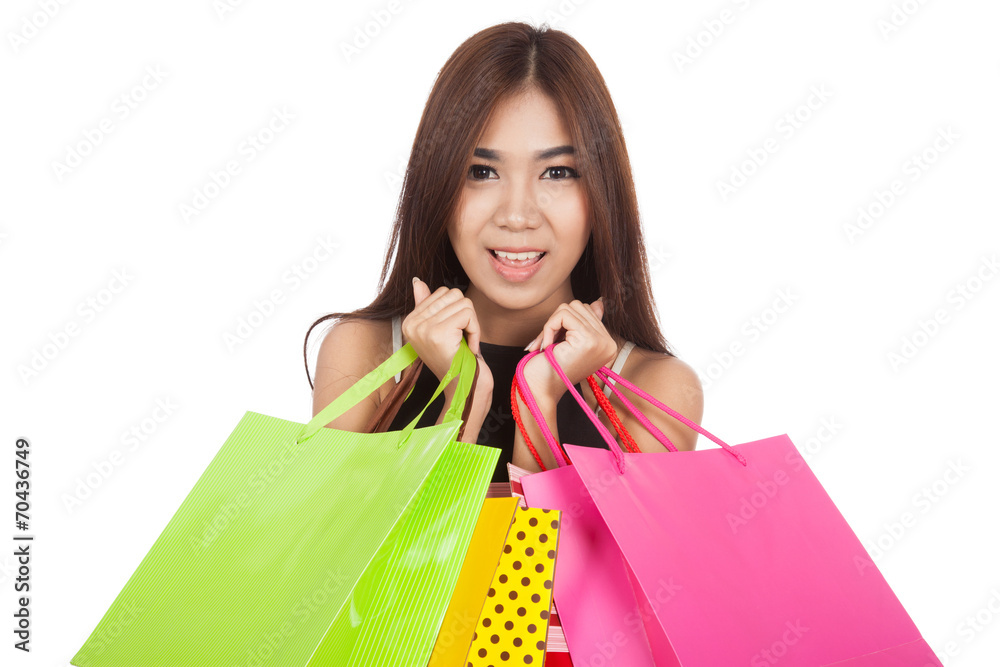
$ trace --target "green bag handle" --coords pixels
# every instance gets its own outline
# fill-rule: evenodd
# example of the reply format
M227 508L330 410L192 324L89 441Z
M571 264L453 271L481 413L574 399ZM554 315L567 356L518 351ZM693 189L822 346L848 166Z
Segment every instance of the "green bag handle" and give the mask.
M380 365L364 376L313 417L303 428L296 440L299 445L326 425L353 407L396 374L412 364L419 356L408 342ZM458 376L457 388L442 422L454 420L460 422L472 385L477 361L463 336L449 370L441 380L437 388L420 413L401 432L400 447L406 442L423 414L454 377Z

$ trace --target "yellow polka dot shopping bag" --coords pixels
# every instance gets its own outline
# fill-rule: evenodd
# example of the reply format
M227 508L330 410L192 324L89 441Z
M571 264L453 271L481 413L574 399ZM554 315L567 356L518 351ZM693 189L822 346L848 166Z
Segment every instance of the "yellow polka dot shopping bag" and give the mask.
M517 507L511 526L481 612L465 665L476 667L508 664L541 666L544 662L553 582L558 544L560 511Z

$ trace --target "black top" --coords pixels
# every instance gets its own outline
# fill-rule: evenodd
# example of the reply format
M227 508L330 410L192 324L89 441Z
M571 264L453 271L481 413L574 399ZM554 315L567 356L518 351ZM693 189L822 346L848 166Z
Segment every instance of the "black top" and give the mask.
M480 351L495 380L491 406L475 443L501 448L501 453L491 482L508 482L507 464L511 462L517 426L511 411L510 392L517 364L527 352L521 347L480 342ZM562 444L607 448L607 443L567 389L557 404L557 432ZM439 381L427 366L423 366L409 396L400 407L388 430L400 430L415 418L438 386ZM417 422L417 427L433 426L444 408L445 395L441 393ZM529 410L523 410L521 417L527 424L533 418ZM539 450L548 446L544 441L532 444ZM581 393L581 383L576 383L575 388ZM468 441L469 434L465 433L463 438Z

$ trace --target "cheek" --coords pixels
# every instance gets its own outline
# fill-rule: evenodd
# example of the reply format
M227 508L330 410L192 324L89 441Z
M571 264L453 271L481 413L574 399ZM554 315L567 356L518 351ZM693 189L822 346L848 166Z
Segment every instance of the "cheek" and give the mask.
M590 228L588 220L589 209L582 188L575 188L571 191L566 191L558 193L552 193L545 211L547 216L552 220L557 223L562 231L562 235L566 243L574 243L582 248L586 245L590 235Z
M463 260L468 258L469 253L473 252L478 243L477 236L477 226L474 218L468 212L467 208L460 206L456 210L453 218L448 227L448 235L456 255Z

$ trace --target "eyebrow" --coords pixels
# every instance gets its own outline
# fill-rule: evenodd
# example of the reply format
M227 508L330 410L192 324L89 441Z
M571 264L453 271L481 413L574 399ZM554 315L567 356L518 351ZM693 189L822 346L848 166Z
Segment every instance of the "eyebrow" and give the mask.
M569 145L563 145L542 150L535 153L535 159L538 161L549 159L561 155L571 155L575 152L573 146ZM473 154L476 157L498 161L502 161L502 152L493 149L476 147Z

